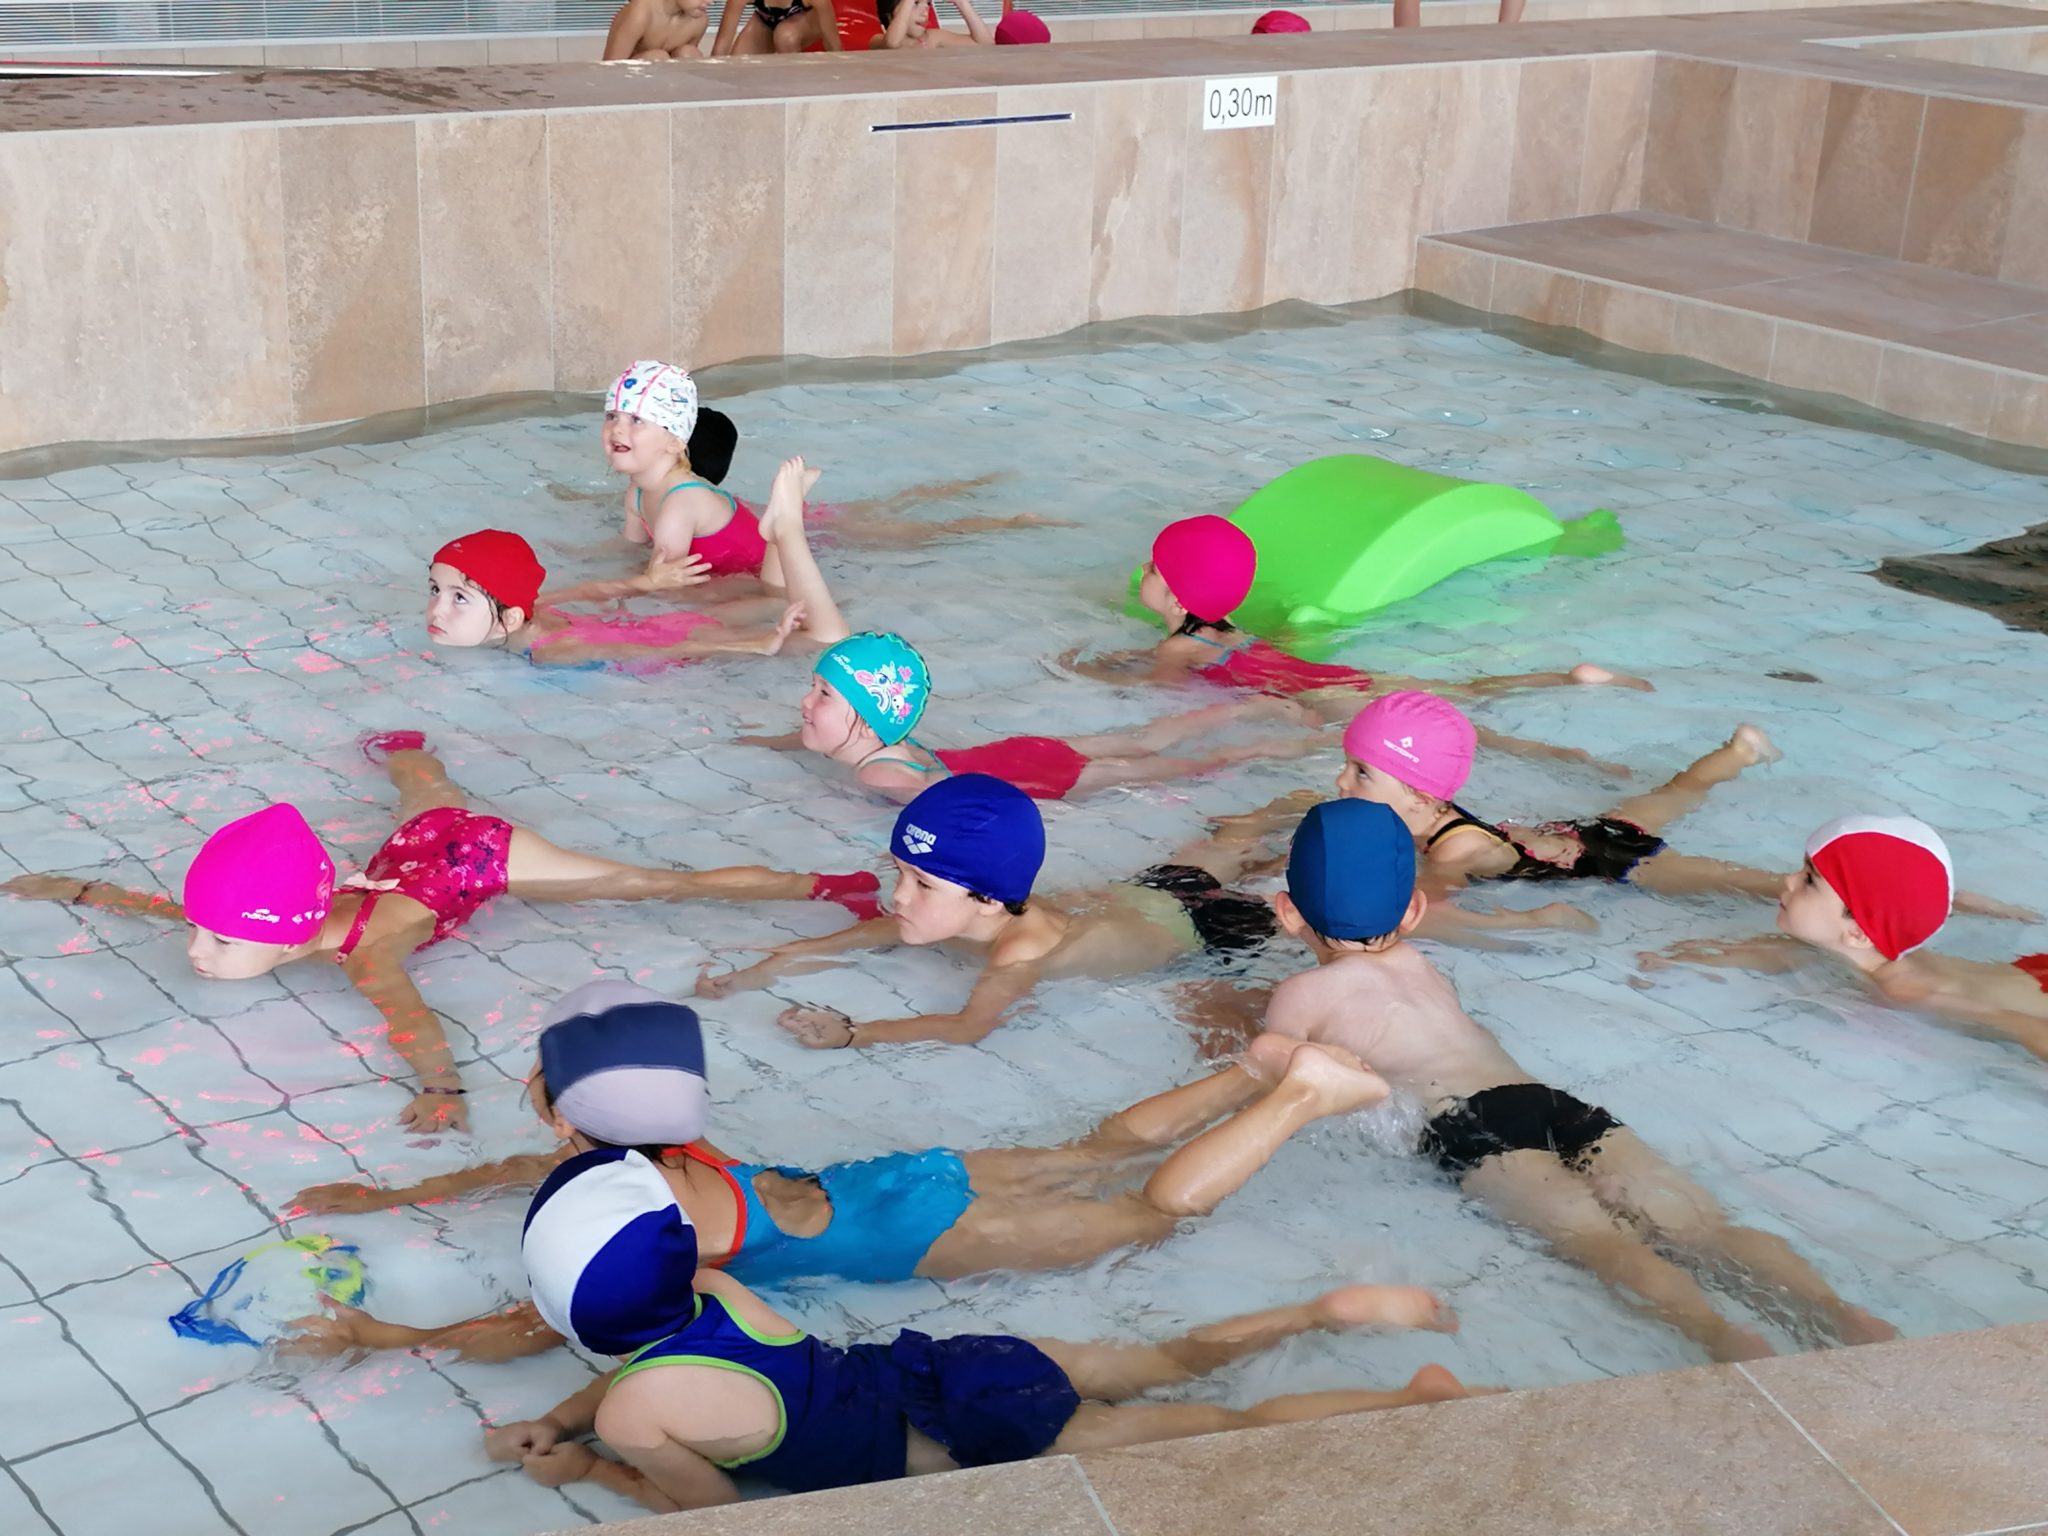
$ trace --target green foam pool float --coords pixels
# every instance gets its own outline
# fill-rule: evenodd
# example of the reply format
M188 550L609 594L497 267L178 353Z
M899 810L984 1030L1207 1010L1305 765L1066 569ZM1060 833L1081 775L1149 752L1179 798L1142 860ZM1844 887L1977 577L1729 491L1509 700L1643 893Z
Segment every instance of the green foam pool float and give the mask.
M1237 626L1255 634L1343 625L1422 592L1457 572L1486 561L1560 553L1590 555L1620 547L1621 533L1611 511L1563 523L1531 495L1512 487L1461 480L1362 455L1338 455L1310 461L1282 474L1243 502L1229 518L1250 536L1258 552L1258 572L1246 603L1231 617Z

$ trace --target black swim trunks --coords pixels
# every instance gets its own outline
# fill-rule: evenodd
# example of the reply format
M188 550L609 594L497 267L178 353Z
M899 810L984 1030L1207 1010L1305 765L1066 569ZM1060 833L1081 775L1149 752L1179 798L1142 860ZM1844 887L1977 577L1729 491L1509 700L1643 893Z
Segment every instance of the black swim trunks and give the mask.
M756 14L773 29L777 27L783 22L806 13L811 7L803 0L795 0L791 4L780 6L771 6L755 0L754 7Z
M1622 1124L1606 1111L1541 1083L1516 1083L1487 1088L1455 1103L1426 1124L1419 1150L1455 1177L1461 1178L1489 1157L1520 1150L1548 1150L1575 1171L1586 1171L1602 1137Z
M1541 834L1571 836L1580 843L1580 852L1570 863L1560 864L1538 857L1496 825L1485 822L1454 806L1457 816L1429 838L1426 849L1459 827L1476 827L1514 848L1518 856L1513 867L1491 879L1527 881L1590 879L1625 881L1636 865L1667 847L1661 838L1624 819L1602 816L1582 821L1546 823L1534 829Z
M1278 918L1268 902L1228 892L1215 877L1199 867L1167 864L1149 868L1129 883L1170 894L1183 906L1207 951L1231 953L1255 950L1269 942L1278 930Z

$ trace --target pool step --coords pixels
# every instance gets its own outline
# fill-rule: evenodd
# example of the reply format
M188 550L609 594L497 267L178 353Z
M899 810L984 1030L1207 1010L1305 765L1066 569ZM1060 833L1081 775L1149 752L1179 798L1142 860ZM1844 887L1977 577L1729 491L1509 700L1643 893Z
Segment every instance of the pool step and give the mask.
M1633 351L1689 357L1792 389L1837 396L1907 418L2009 443L2048 447L2048 289L1748 232L1663 213L1638 210L1429 236L1418 244L1416 287L1470 307L1580 331Z

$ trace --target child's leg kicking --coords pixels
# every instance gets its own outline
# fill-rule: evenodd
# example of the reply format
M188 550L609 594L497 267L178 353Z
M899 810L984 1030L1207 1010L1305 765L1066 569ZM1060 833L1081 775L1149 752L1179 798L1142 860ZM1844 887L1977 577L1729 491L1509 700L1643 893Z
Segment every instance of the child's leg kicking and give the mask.
M1616 819L1628 821L1650 833L1661 835L1671 824L1700 806L1713 788L1734 780L1747 767L1779 760L1783 755L1764 731L1752 724L1740 725L1725 744L1708 753L1660 787L1625 800L1606 814Z
M1772 1352L1766 1340L1725 1320L1693 1278L1663 1258L1624 1225L1599 1201L1587 1179L1569 1169L1550 1152L1527 1150L1490 1157L1464 1175L1463 1191L1487 1204L1505 1220L1538 1233L1560 1257L1588 1268L1630 1305L1640 1307L1695 1340L1717 1361L1763 1358Z
M1300 1422L1464 1398L1471 1393L1445 1368L1431 1364L1417 1371L1405 1388L1395 1391L1330 1391L1289 1395L1264 1401L1242 1410L1197 1403L1082 1403L1047 1454L1070 1454L1165 1441L1228 1430Z
M771 545L764 559L762 578L766 585L785 589L792 605L803 609L802 627L820 645L830 645L846 638L851 632L809 547L803 519L804 499L822 471L807 468L801 458L793 458L780 466L772 486L768 506L759 519L760 532Z
M1864 1343L1894 1338L1897 1330L1870 1313L1845 1302L1807 1261L1775 1234L1733 1224L1712 1196L1624 1127L1604 1135L1587 1171L1601 1202L1653 1230L1673 1246L1707 1257L1725 1257L1760 1288L1781 1293L1816 1315L1845 1343Z
M1003 516L973 515L937 522L921 522L893 515L915 506L958 499L1006 477L998 472L962 480L914 485L892 495L846 504L830 527L832 531L873 547L903 550L919 548L950 535L981 533L1031 527L1071 527L1074 523L1030 513Z
M415 730L370 733L361 738L361 748L370 762L381 763L400 798L398 818L402 823L429 810L447 807L462 808L468 803L462 790L452 782L438 756L426 747L424 734Z
M1314 713L1290 700L1262 697L1250 701L1226 703L1156 720L1138 730L1072 738L1069 744L1091 759L1078 780L1075 793L1083 795L1117 785L1175 780L1248 761L1299 757L1330 743L1319 733L1222 746L1192 757L1168 757L1161 754L1188 738L1223 729L1239 721L1263 719L1314 720Z
M862 917L875 916L878 879L870 871L841 876L776 871L762 866L740 866L697 871L646 868L561 849L528 829L515 827L508 852L508 892L532 901L572 902L592 900L643 901L722 900L726 901L835 900Z
M1392 677L1376 673L1375 683L1386 690L1413 688L1458 699L1480 701L1516 691L1565 686L1611 686L1654 692L1654 685L1641 678L1584 662L1564 672L1553 671L1484 677L1453 683Z

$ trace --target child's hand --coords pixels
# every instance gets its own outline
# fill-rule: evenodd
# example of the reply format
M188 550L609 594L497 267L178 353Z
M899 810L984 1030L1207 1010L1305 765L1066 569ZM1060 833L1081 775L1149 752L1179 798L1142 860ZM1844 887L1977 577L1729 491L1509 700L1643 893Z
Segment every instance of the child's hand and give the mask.
M417 1095L400 1115L399 1122L404 1129L427 1134L438 1134L446 1132L467 1132L469 1128L466 1102L460 1095L423 1091Z
M523 1468L528 1476L545 1487L555 1488L583 1479L599 1459L589 1447L577 1442L554 1444L545 1451L529 1454L521 1458Z
M1662 951L1640 952L1637 957L1639 970L1648 973L1682 964L1701 965L1713 965L1722 962L1729 954L1730 946L1722 941L1702 939L1690 939L1677 942Z
M375 1348L367 1329L372 1321L368 1314L323 1295L318 1299L324 1311L294 1319L286 1325L286 1334L272 1346L278 1355L318 1358L333 1358Z
M292 1204L295 1213L311 1215L350 1214L388 1208L391 1203L385 1191L362 1183L340 1182L305 1188L293 1197Z
M679 590L711 581L713 576L709 562L699 555L691 553L677 559L656 559L651 561L644 574L650 591Z
M772 656L780 653L790 636L807 619L807 605L800 601L791 603L785 610L773 634L763 645L762 654Z
M791 1007L778 1016L777 1024L793 1035L801 1045L814 1050L843 1049L852 1046L855 1030L848 1016L835 1010Z
M13 877L0 885L0 889L26 899L59 902L71 902L83 895L89 883L77 877L59 875L30 873Z
M519 1421L485 1430L485 1448L488 1459L500 1461L524 1460L529 1457L544 1455L559 1443L562 1433L561 1427L550 1419Z

